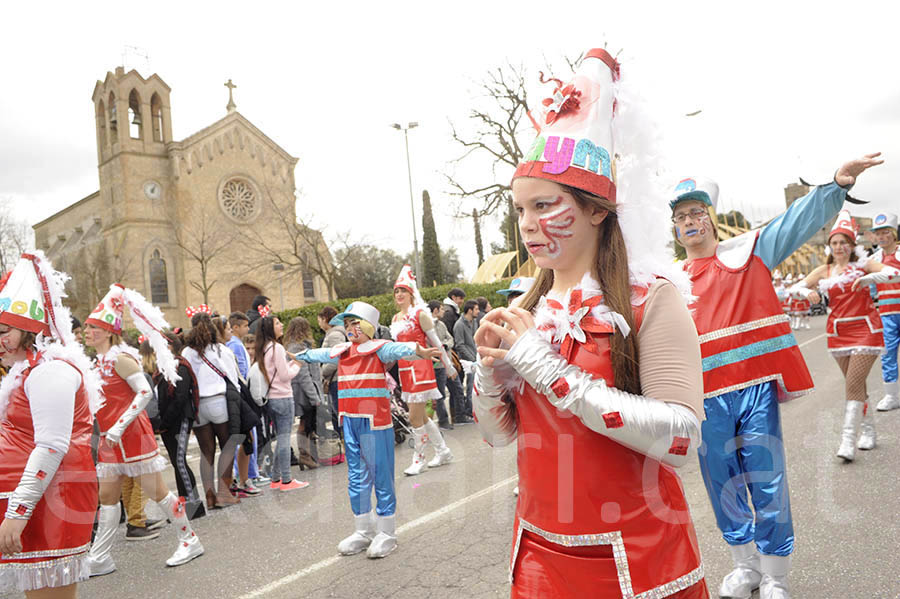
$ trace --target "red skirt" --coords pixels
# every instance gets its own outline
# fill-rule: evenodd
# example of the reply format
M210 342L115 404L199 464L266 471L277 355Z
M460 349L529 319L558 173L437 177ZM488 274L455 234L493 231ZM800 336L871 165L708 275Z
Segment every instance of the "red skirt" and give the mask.
M133 463L154 458L159 455L159 450L149 417L142 411L137 418L126 429L117 447L113 448L109 447L105 440L105 436L101 439L98 450L98 463L117 463L122 464Z
M510 597L514 599L588 597L619 598L623 596L621 584L611 546L607 545L580 547L567 547L559 545L524 530L517 555ZM703 578L690 586L668 595L658 596L679 599L709 599L709 594Z
M80 562L89 550L93 525L98 502L98 487L97 478L89 446L72 444L51 483L34 509L32 515L21 536L23 552L10 556L5 554L0 557L0 571L12 570L18 578L27 578L32 584L25 583L28 587L37 588L69 584L82 576L83 566ZM9 498L1 498L0 503L0 523L4 518ZM57 584L48 584L55 580Z
M398 360L398 367L401 387L403 392L413 394L425 392L437 388L435 372L431 360L421 359L412 361L402 360Z
M855 353L862 353L881 354L884 348L884 341L881 329L880 319L876 326L872 326L868 317L862 317L852 320L833 320L830 314L826 328L827 336L827 349L834 355L849 355Z

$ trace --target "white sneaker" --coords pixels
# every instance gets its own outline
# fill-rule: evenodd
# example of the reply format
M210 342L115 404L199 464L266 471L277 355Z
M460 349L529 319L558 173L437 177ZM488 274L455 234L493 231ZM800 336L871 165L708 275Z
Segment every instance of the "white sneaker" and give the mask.
M428 465L425 461L424 454L414 453L413 462L404 472L407 476L414 476L420 474L426 470Z
M205 550L198 537L194 536L189 540L180 541L178 547L171 557L166 561L166 565L170 567L174 567L182 565L204 554Z
M877 405L877 411L889 411L900 408L900 398L893 396L889 395L885 395L880 401Z
M434 468L448 463L453 460L453 455L449 448L445 446L443 451L436 452L435 457L426 464L430 468Z

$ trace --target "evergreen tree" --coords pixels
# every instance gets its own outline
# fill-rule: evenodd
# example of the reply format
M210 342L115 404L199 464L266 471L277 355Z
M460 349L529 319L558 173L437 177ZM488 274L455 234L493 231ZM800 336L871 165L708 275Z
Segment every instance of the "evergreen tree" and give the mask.
M432 212L429 193L424 189L423 194L423 214L422 218L423 228L423 272L420 276L420 283L427 286L439 284L443 279L440 248L438 244Z
M484 261L484 256L483 245L480 228L480 224L477 209L473 208L472 216L474 221L474 225L475 241L478 260L478 266L479 268Z

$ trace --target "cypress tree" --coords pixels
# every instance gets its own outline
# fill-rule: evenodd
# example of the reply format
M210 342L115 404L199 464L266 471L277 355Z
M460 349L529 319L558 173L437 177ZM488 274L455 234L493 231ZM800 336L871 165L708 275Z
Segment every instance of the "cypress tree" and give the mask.
M432 285L439 284L443 279L440 248L438 244L432 212L430 198L427 190L423 190L423 215L422 219L423 227L423 267L422 280L425 285Z
M477 209L473 209L472 215L474 222L475 241L479 267L484 261L483 243L481 235L479 219Z

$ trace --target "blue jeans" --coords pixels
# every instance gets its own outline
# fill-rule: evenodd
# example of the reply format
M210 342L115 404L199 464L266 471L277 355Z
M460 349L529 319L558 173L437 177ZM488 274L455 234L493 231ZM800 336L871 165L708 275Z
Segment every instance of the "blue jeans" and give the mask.
M473 415L472 396L474 384L474 372L471 372L466 375L466 391L464 409L463 413L467 419L472 419Z
M275 424L277 444L272 480L276 482L280 479L284 483L289 483L292 479L290 468L291 433L294 419L294 404L293 397L285 398L271 398L268 402L269 412Z
M447 384L448 380L446 368L435 368L436 382L438 390L441 392L441 398L435 401L435 409L438 419L439 424L445 426L449 425L449 417L447 411L446 411L445 400L447 396Z
M733 546L755 542L761 554L783 556L790 555L795 547L776 384L772 381L703 400L706 419L701 425L702 443L698 453L702 476L720 529L726 542ZM752 512L747 501L748 491L753 504Z

